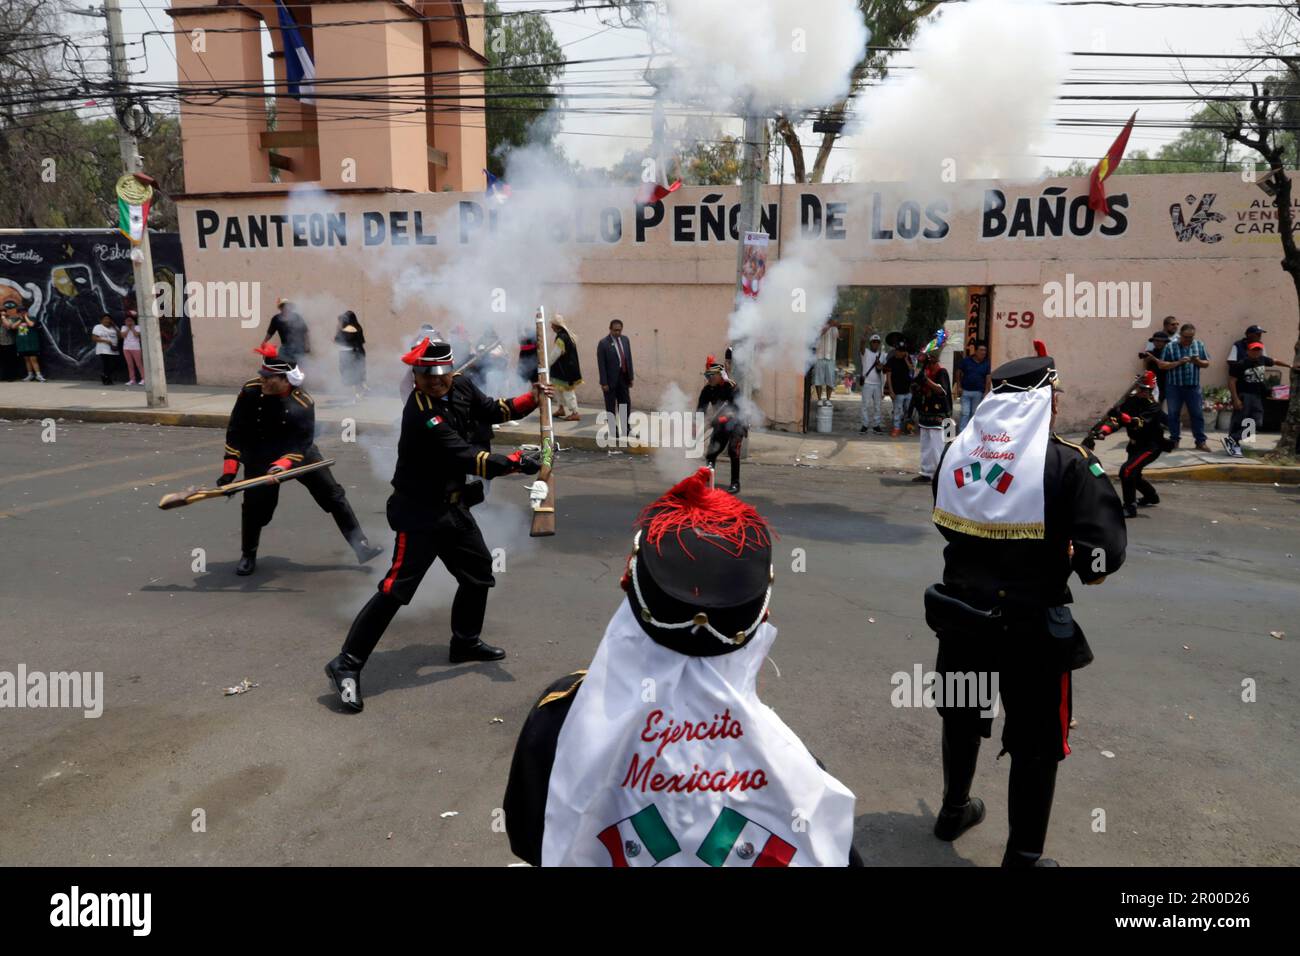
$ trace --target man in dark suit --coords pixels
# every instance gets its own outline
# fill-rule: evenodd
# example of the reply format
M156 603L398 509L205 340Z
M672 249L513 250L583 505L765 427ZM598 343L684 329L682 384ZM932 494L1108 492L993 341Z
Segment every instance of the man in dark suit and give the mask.
M606 411L610 414L611 432L616 436L626 428L626 416L630 410L630 389L633 385L634 371L630 342L622 335L623 323L616 319L609 323L610 334L600 341L597 348L597 362ZM611 447L610 454L619 453Z

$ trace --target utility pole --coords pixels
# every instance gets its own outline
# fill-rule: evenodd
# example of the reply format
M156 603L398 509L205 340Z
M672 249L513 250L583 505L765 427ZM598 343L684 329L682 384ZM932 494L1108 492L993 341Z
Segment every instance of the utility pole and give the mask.
M757 231L761 221L761 189L767 154L767 127L764 119L754 114L753 106L747 104L745 117L743 149L741 171L741 200L737 223L738 243L735 282L735 304L738 308L744 297L742 282L745 251L744 241L746 232ZM742 377L742 394L749 400L753 394L752 369ZM752 342L748 348L752 356Z
M160 330L154 292L154 276L147 220L140 243L133 247L131 256L134 273L137 313L142 339L147 404L150 408L167 406L167 392ZM129 84L121 19L120 0L104 0L112 80L115 91L115 112L119 127L118 137L122 160L127 174L143 172L136 135L127 125L131 105L126 95Z

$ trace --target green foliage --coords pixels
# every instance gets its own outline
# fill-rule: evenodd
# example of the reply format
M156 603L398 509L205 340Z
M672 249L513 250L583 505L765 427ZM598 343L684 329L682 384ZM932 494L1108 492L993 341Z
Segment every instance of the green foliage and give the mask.
M564 54L544 16L532 12L503 17L496 0L489 0L485 7L486 51L490 69L485 73L486 119L488 146L488 168L495 175L504 175L506 153L529 142L560 151L553 140L558 130L558 115L549 111L561 101L552 84L564 73Z

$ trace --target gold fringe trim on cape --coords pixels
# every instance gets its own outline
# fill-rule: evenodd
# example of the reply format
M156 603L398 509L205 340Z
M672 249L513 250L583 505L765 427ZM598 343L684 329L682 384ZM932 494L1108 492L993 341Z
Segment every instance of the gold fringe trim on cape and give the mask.
M1045 534L1043 522L1011 523L1001 523L981 522L953 514L935 507L931 518L935 524L955 531L973 536L991 539L1042 539Z

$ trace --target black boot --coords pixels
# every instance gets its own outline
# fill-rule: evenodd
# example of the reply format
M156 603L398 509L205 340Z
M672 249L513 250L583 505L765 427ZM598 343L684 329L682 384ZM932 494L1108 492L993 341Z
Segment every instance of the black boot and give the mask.
M484 643L480 638L463 638L453 637L450 646L449 659L452 664L475 661L496 661L504 659L506 655L504 649Z
M1138 513L1136 504L1132 503L1123 505L1123 515L1127 518L1136 518Z
M942 755L944 786L943 804L935 822L934 833L937 838L950 842L981 822L985 815L985 806L981 800L970 797L969 791L975 774L981 739L977 733L956 733L945 720L942 741Z
M347 653L340 653L325 666L325 672L335 690L339 695L343 707L349 711L358 713L362 711L364 706L360 686L361 661Z
M1007 846L1002 863L1002 867L1056 867L1056 861L1042 857L1053 799L1058 760L1019 758L1012 755L1008 793L1008 814L1010 829Z
M359 564L364 564L383 552L382 549L373 547L366 538L349 503L344 499L336 504L331 514L338 528L353 549Z
M256 551L243 553L234 572L240 576L248 576L254 573L256 566Z

